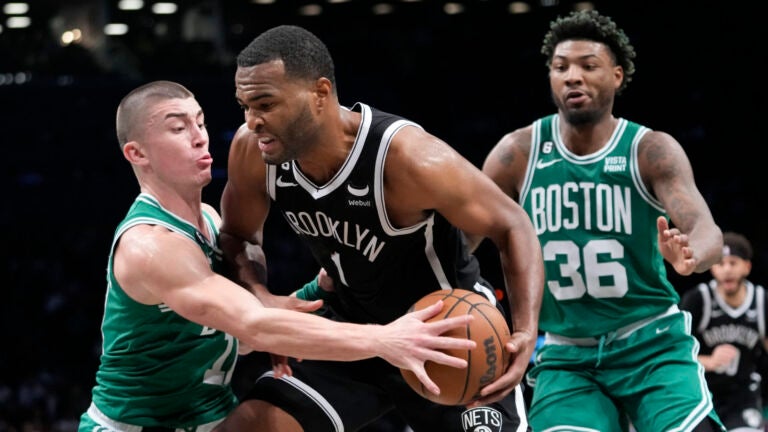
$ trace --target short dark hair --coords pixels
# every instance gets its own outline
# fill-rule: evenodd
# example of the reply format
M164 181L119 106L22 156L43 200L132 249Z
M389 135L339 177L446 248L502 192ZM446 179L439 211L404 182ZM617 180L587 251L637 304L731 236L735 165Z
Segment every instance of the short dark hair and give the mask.
M750 242L744 235L734 232L725 232L723 235L723 241L724 245L723 250L723 256L729 256L731 255L739 257L746 260L751 260L753 255L753 250Z
M598 42L606 45L612 54L616 65L620 65L624 71L624 78L616 93L621 93L632 79L635 69L633 60L636 56L635 51L624 31L617 26L610 17L604 16L595 10L572 11L567 17L559 17L550 23L550 29L544 38L541 53L547 57L546 65L550 67L555 48L559 43L569 40L588 40Z
M248 67L282 59L287 77L314 80L324 77L330 80L335 91L334 63L326 45L314 34L303 28L291 25L280 25L263 32L241 51L237 57L237 67Z

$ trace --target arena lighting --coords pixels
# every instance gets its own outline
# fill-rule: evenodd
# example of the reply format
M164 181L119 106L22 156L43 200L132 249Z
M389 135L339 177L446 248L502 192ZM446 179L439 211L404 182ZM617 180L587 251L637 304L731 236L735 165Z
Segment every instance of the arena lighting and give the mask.
M117 5L118 9L127 11L130 10L139 10L143 8L144 4L143 0L120 0Z
M448 15L455 15L460 14L464 12L464 5L454 2L447 2L443 7L443 11Z
M74 28L76 29L68 30L63 32L60 38L60 42L62 46L67 46L74 43L75 44L82 42L82 33L80 29Z
M152 5L152 12L156 14L161 15L174 14L178 9L177 3L167 2L159 2Z
M509 13L514 14L519 14L526 13L530 12L531 8L529 4L525 2L519 1L514 2L510 3L508 9Z
M104 26L104 34L111 36L116 36L123 35L127 33L129 29L129 25L122 23L109 23Z
M251 3L255 4L264 5L274 4L275 2L275 0L251 0Z
M581 2L578 2L573 5L573 9L578 11L585 10L593 10L595 7L593 3L589 1L585 1Z
M27 3L19 2L15 2L13 3L8 3L4 5L3 10L6 15L21 15L26 14L29 10L29 6Z
M376 15L387 15L392 13L394 9L391 4L387 3L378 3L371 7L372 12Z
M6 27L10 29L13 28L25 28L31 26L31 19L26 16L16 16L12 17L9 17L6 22Z
M315 4L308 4L299 8L299 13L304 16L319 16L323 10L321 5Z

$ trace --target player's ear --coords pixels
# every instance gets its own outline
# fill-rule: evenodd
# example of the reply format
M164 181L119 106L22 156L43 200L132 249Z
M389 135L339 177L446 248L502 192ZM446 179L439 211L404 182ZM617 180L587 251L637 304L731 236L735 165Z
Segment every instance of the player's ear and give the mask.
M617 91L619 89L623 81L624 77L624 71L622 66L618 65L614 67L614 73L613 71L614 79L614 87Z
M317 109L322 110L327 105L328 100L332 93L332 84L328 78L322 77L315 81L315 87L313 92L314 104Z
M140 165L146 162L146 156L141 145L136 141L128 141L123 147L123 155L131 164Z

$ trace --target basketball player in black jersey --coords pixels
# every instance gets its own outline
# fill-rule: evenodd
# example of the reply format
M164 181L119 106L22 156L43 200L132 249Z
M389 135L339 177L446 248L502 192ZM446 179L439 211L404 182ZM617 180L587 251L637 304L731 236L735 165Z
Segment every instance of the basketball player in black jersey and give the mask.
M765 303L765 290L762 286L753 284L747 278L751 270L752 248L750 242L742 234L727 232L723 234L724 245L723 256L720 262L713 265L710 270L714 278L708 283L703 283L683 294L680 306L692 314L692 332L700 343L699 360L704 367L709 388L713 394L715 409L728 431L751 432L762 432L764 425L762 413L761 379L759 365L764 355L767 317Z
M288 373L278 380L267 363L241 407L252 407L251 412L296 420L305 431L356 431L389 412L401 416L414 431L464 431L466 427L483 424L501 431L529 431L520 384L536 342L538 317L543 285L542 255L531 222L521 208L454 149L413 122L358 102L349 107L339 105L333 61L325 45L311 33L296 26L279 26L262 33L239 54L235 78L236 97L246 117L232 141L228 164L228 181L222 197L222 243L227 257L237 265L235 275L267 305L292 308L300 298L277 298L269 293L262 276L265 272L261 245L265 220L273 201L296 233L308 244L316 260L334 279L335 292L326 302L336 319L359 323L384 324L402 315L420 297L435 290L456 287L475 290L495 302L494 290L481 277L476 259L468 254L460 230L490 238L500 251L509 302L512 337L506 348L512 355L504 376L484 387L478 399L468 407L436 405L412 391L395 368L378 359L359 362L290 362L284 370ZM241 430L248 419L248 413L231 417L223 426L223 430Z

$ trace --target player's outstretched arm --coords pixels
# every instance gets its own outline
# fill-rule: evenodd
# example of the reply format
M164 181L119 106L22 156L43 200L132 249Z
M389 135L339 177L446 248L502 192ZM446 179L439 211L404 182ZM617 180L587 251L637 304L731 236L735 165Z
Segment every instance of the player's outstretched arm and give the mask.
M638 160L641 176L652 192L662 204L672 223L671 228L666 220L657 219L659 249L664 257L680 275L686 275L707 271L712 265L720 260L722 252L722 232L716 224L708 206L696 185L691 165L682 147L672 136L663 132L652 131L645 134L638 146Z
M447 330L465 326L471 317L465 316L425 323L442 309L441 301L426 310L410 313L387 325L363 325L333 321L313 314L266 307L252 294L228 279L211 271L206 257L195 243L182 235L169 231L163 227L146 225L132 228L123 234L115 254L115 275L130 297L144 304L165 304L177 313L193 322L231 334L254 350L305 359L352 361L379 356L398 367L412 370L431 391L439 391L424 370L424 362L430 361L455 367L466 367L465 360L450 356L441 351L448 349L466 350L474 347L474 342L465 339L442 336ZM322 304L318 301L309 303Z

